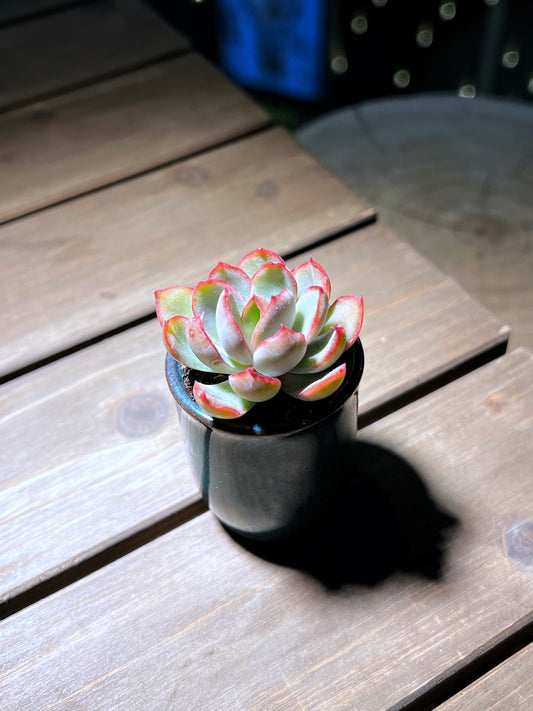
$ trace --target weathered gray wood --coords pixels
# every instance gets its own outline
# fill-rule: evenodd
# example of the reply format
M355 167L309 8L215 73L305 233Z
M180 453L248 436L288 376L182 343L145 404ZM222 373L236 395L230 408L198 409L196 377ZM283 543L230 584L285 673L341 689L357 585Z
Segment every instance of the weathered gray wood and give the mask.
M408 241L444 271L453 275L466 290L513 328L512 344L533 347L533 212L531 207L533 111L531 104L498 98L478 97L473 101L448 94L432 95L424 94L368 101L318 118L302 128L297 135L306 147L360 195L376 206L382 220L405 236Z
M0 162L8 173L0 195L0 221L10 219L61 200L174 160L269 123L267 115L206 61L196 54L188 54L86 88L0 115Z
M158 323L153 322L126 332L0 387L0 472L0 519L4 544L0 552L0 599L7 599L138 530L199 499L188 468L173 402L168 394L163 371L164 352ZM362 334L367 362L360 392L360 411L364 414L506 340L507 329L396 235L375 224L311 251L312 256L326 267L333 284L333 296L364 293L366 304L366 318ZM293 267L307 258L309 253L289 261ZM207 265L197 278L205 277L211 265ZM178 278L186 267L178 264Z
M189 43L158 15L138 0L94 0L96 1L0 29L0 109L5 109L30 102L52 94L134 68L187 48Z
M168 708L207 709L284 709L291 708L384 710L419 695L501 639L519 622L533 618L533 578L531 539L508 536L531 521L533 480L528 474L533 453L533 359L527 351L516 351L369 427L361 438L366 447L365 470L367 476L380 474L378 447L385 447L408 462L429 487L431 498L458 518L460 523L446 545L444 575L439 581L398 573L376 587L354 586L330 592L307 575L266 562L241 548L206 514L3 622L0 687L5 709L125 709ZM376 531L371 531L353 546L372 546ZM405 522L418 512L406 503L404 512ZM412 546L425 544L415 538ZM389 523L376 520L376 527Z
M199 281L219 258L236 259L260 244L279 251L297 248L369 218L374 212L292 140L282 129L274 129L210 152L2 226L0 230L0 318L3 327L0 348L0 376L150 313L154 309L153 288Z
M438 707L436 711L462 711L466 709L470 711L525 711L533 706L533 680L531 674L533 667L533 644L517 653L448 701Z

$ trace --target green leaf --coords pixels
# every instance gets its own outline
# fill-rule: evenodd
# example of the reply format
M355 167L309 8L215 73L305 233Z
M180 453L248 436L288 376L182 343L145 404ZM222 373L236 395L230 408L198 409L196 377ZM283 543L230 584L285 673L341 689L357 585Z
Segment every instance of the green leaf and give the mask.
M278 294L285 289L289 289L296 297L297 291L296 281L291 272L283 264L264 264L252 277L250 283L250 294L256 294L269 302L272 296Z
M279 378L269 377L260 374L251 367L243 371L229 376L229 382L235 393L249 401L258 402L262 402L272 398L278 393L281 386Z
M329 299L331 292L331 286L329 278L324 268L311 258L306 262L295 268L292 272L296 280L298 289L298 295L301 295L307 289L312 286L318 286L322 288Z
M276 334L262 341L253 353L253 363L256 370L260 373L264 375L275 377L291 371L302 358L306 349L306 342L303 334L295 332L283 325Z
M291 371L298 374L302 373L315 373L323 371L334 363L342 355L346 341L344 330L342 326L335 326L327 332L315 339L310 343L304 356L300 362L291 369Z
M336 326L342 326L344 330L346 338L345 350L351 346L357 339L360 333L362 327L364 312L364 301L362 296L358 297L345 295L338 298L330 307L322 331L325 332L330 328Z
M241 318L242 322L243 333L246 339L248 344L251 344L252 335L261 316L261 310L256 296L252 296L243 309Z
M220 344L217 333L216 318L216 311L219 299L225 289L229 289L234 299L241 311L244 306L245 301L235 287L224 281L217 279L211 279L205 281L199 282L195 288L192 295L192 308L195 316L199 316L203 314L203 326L206 332L214 343Z
M216 328L219 340L225 352L231 360L242 365L250 365L252 362L251 352L242 330L242 321L233 297L229 289L225 289L221 295L218 302L216 312Z
M293 324L295 313L295 295L288 289L283 289L280 293L272 296L268 305L257 324L253 333L251 346L253 350L264 340L273 335L284 325L291 329Z
M174 316L179 315L189 318L193 316L192 305L192 297L193 289L189 287L177 286L166 288L155 291L156 314L161 325L166 321Z
M196 401L201 408L207 413L213 417L223 419L232 419L237 418L243 415L253 407L254 403L242 398L233 391L228 381L216 384L203 384L197 381L193 385L193 393Z
M344 381L346 373L346 363L342 364L324 373L309 375L305 375L289 374L282 376L281 381L282 390L293 397L305 401L315 401L328 397L336 391Z
M303 294L297 299L293 329L303 333L307 341L311 341L322 328L324 324L328 311L328 298L322 287L316 286L311 286L305 290Z
M220 351L210 338L203 325L204 315L202 314L188 320L186 331L187 340L192 351L197 358L204 364L201 370L207 370L218 373L229 373L236 372L237 368L226 361Z
M195 355L189 345L187 338L187 330L190 320L183 316L174 316L166 321L163 326L163 339L168 352L177 360L187 367L203 371L208 370L204 364Z
M241 269L250 277L263 265L269 263L274 263L285 264L285 262L281 256L270 250L261 248L251 251L239 260L238 267Z
M209 280L221 280L226 282L236 288L245 300L248 300L249 296L249 288L250 278L241 268L219 261L212 270L209 275Z

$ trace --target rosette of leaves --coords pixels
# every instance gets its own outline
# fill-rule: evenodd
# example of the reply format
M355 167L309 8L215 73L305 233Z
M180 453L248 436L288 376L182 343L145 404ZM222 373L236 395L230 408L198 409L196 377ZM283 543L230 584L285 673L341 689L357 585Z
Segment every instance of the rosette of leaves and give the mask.
M313 258L291 270L279 255L267 249L256 249L243 257L236 266L219 261L206 279L194 287L176 286L155 291L157 317L162 325L165 347L174 358L190 369L227 375L222 381L209 384L195 381L193 391L197 404L211 416L219 418L236 418L246 413L257 403L269 400L281 390L300 400L313 401L327 397L340 387L346 375L346 363L337 364L338 359L358 339L363 319L363 297L341 296L330 304L331 284L326 272Z

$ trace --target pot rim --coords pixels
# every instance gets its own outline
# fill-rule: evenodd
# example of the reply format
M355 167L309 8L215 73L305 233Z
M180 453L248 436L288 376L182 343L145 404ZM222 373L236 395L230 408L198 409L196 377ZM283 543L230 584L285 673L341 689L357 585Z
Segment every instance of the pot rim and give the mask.
M329 397L310 403L304 403L280 391L273 399L263 403L257 403L250 412L240 418L230 419L212 418L198 405L184 382L184 377L192 371L167 353L165 363L166 378L170 390L178 406L189 415L210 429L224 430L234 434L262 436L281 435L309 428L324 420L339 410L350 397L357 392L364 368L364 353L360 338L343 354L338 363L347 362L347 375L339 389ZM284 401L289 409L297 410L299 416L288 420L278 420L284 415L283 406Z

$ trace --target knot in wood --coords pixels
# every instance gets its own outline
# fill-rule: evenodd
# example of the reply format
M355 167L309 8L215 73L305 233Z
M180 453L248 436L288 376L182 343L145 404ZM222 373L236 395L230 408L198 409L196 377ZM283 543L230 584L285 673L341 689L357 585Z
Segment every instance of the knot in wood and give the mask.
M187 166L177 169L175 177L178 182L189 187L198 187L209 181L210 176L208 172L202 168L195 166Z
M527 566L533 566L533 522L529 521L515 523L505 534L505 542L508 556Z
M116 417L116 424L118 431L128 437L133 438L145 437L158 431L163 425L166 420L168 413L168 404L164 398L158 393L139 393L128 398L123 402L118 409Z
M272 199L276 197L279 193L279 189L275 182L270 180L268 180L259 184L256 189L256 196L267 199Z

